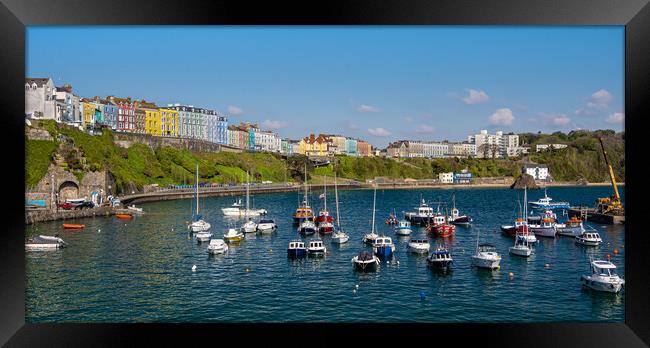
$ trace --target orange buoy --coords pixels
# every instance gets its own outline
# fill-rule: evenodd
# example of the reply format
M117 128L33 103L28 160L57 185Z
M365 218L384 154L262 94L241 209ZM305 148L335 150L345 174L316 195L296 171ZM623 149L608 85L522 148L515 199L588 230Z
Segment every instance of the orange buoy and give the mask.
M613 250L614 254L618 254L619 252L619 250L617 249L615 249Z
M514 276L513 272L509 272L508 274L509 278L513 278Z
M66 229L82 229L86 226L82 224L62 224L63 228Z

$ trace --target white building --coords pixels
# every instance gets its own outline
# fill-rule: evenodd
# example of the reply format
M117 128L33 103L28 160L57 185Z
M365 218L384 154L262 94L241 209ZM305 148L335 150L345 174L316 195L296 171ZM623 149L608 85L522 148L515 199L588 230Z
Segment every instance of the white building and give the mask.
M566 148L569 146L565 144L537 144L536 147L536 152L545 151L555 149L561 149Z
M496 157L503 158L507 156L513 157L516 152L517 151L512 149L519 147L519 136L516 134L505 134L501 131L497 131L495 135L488 134L486 130L481 130L479 134L471 135L468 136L468 142L476 145L476 157L483 158Z
M281 138L275 133L271 131L266 131L256 130L254 138L255 140L255 145L260 151L273 152L281 152Z
M56 112L56 91L53 82L50 78L25 78L25 115L30 118L47 119L53 119L60 123L61 121Z
M532 176L536 180L544 181L550 179L549 171L547 165L543 164L537 164L527 163L522 168L522 173L528 174Z
M79 97L72 93L72 88L69 84L65 86L55 88L56 102L56 119L69 123L81 124L81 119Z
M450 172L446 173L439 173L439 179L440 183L450 184L454 183L454 174L453 172Z

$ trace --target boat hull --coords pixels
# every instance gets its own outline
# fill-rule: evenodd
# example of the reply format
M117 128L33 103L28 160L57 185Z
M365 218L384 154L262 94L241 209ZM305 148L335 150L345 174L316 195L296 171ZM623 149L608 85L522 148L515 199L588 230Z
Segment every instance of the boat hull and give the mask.
M446 271L451 269L451 266L453 262L452 260L435 260L427 259L427 266L432 269L441 270Z
M581 282L583 286L590 288L594 290L613 293L618 293L622 289L623 283L621 282L605 282L594 279L590 276L582 275L581 278Z
M412 229L411 228L397 227L394 229L396 235L408 236L409 235L412 233Z
M531 231L532 232L537 236L551 238L555 238L556 233L556 229L555 228L535 227L529 227Z
M414 253L421 254L425 254L429 252L430 248L430 246L414 245L409 244L408 247L407 246L409 252Z
M477 267L480 268L492 269L496 269L500 268L500 260L496 260L480 258L473 256L472 259L473 264Z
M529 257L532 253L532 249L530 248L519 248L511 247L509 250L509 252L513 255L523 257Z
M374 253L379 257L383 258L387 258L392 256L393 254L393 246L379 246L373 248Z
M355 270L363 272L367 272L376 271L378 267L378 261L374 260L372 261L353 261L354 266Z
M62 225L64 229L82 229L86 226L82 224L64 224Z
M562 236L575 237L579 236L585 231L583 227L577 226L579 227L573 227L557 228L557 235Z
M294 258L303 257L307 255L307 250L305 249L288 249L287 252L287 256L290 258Z

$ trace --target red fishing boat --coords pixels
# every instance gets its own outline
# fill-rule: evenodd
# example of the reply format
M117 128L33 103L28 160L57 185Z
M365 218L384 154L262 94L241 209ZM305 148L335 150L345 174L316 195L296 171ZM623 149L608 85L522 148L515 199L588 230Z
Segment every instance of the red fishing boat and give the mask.
M82 224L62 224L63 228L66 229L82 229L86 226Z
M399 221L397 217L396 216L395 212L393 211L386 220L385 223L391 225L395 225L399 223Z
M333 217L329 215L327 208L327 191L326 176L325 179L324 192L318 197L324 200L324 204L323 209L320 210L318 215L315 219L319 233L327 234L332 233L334 228L333 221Z
M434 233L436 237L447 237L452 235L455 231L456 227L448 222L446 215L437 214L432 218L433 222L427 226L427 231Z

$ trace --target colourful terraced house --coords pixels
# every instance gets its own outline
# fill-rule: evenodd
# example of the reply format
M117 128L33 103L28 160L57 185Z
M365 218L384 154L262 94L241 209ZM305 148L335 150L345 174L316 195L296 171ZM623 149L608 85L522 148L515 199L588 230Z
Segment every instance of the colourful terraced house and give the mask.
M176 110L164 108L159 108L160 113L161 135L167 137L178 137L179 133L179 112Z
M86 127L90 125L94 125L95 117L95 113L96 107L95 103L90 100L86 99L82 99L81 101L82 115L82 127Z
M136 112L140 111L145 113L145 134L156 136L162 136L162 122L160 110L154 103L146 102L145 100L141 100L136 102Z

